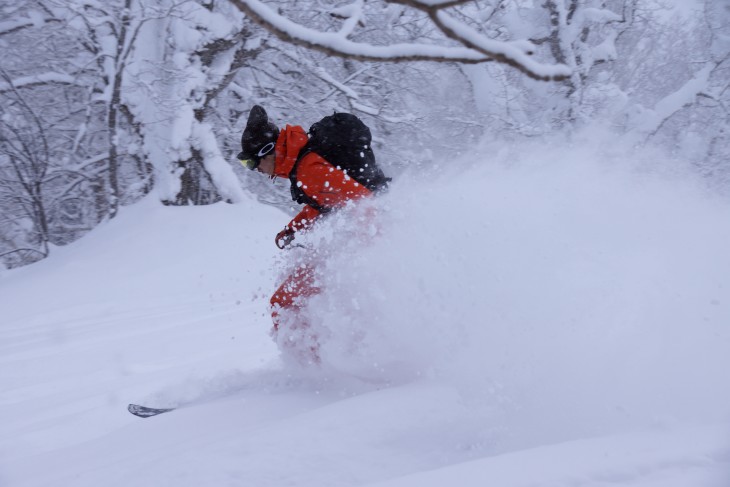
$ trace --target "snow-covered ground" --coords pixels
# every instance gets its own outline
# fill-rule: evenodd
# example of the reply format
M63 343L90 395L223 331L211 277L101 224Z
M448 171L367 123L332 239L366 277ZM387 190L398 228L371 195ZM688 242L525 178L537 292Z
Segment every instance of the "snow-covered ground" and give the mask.
M356 210L331 220L313 237L327 260L321 264L324 291L306 312L320 337L323 366L303 369L281 359L270 337L267 301L281 274L300 250L279 255L272 238L289 217L254 201L189 208L162 207L151 198L123 210L118 218L42 262L0 275L0 486L341 486L348 485L411 486L475 485L532 486L729 487L730 471L730 204L706 193L680 170L650 171L659 155L615 153L601 145L484 147L479 154L442 164L438 173L403 176L377 204L378 235L361 251L353 243L361 240L342 229L341 220L362 218ZM125 411L128 402L181 409L152 419L138 419Z

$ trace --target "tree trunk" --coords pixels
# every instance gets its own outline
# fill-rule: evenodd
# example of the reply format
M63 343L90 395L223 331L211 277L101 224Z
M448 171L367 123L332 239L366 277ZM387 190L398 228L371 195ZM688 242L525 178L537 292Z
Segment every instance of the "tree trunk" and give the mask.
M209 173L205 168L202 154L198 149L193 149L191 158L186 161L181 161L179 164L184 171L180 177L181 183L181 188L174 200L163 201L164 204L177 206L188 205L205 205L219 202L223 199L217 190Z

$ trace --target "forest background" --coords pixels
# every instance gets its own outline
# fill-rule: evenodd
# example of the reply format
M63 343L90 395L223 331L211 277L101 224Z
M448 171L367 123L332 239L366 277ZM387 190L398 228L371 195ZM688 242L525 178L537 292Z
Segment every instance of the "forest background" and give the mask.
M505 146L543 139L568 145L577 137L598 133L624 148L659 147L662 156L646 163L654 170L688 167L719 197L730 197L730 144L728 106L730 99L730 6L722 0L392 0L378 1L297 0L263 3L256 0L2 0L0 10L0 268L14 268L41 260L152 193L164 205L196 205L244 201L248 191L261 201L293 212L286 181L276 184L242 169L235 159L248 111L253 104L264 105L275 123L307 126L334 110L356 113L373 129L375 154L388 174L397 178L414 171L438 170L467 149L490 140Z

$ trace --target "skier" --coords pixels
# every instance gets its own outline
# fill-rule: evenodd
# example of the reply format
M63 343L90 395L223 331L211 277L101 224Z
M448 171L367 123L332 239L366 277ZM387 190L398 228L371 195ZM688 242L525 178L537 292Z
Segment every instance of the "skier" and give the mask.
M370 144L370 131L356 116L341 113L326 117L310 129L311 140L302 127L289 125L280 131L268 118L266 111L256 104L251 110L241 140L242 151L237 156L244 167L270 176L290 179L293 200L306 205L275 237L276 246L283 249L290 245L298 233L309 229L321 218L351 201L369 197L386 186L389 180L376 165ZM319 362L318 345L299 313L308 298L321 292L316 283L314 266L311 262L300 266L283 281L270 300L273 324L272 335L282 346L292 346L292 339L309 341L310 362ZM282 326L287 326L289 335L283 343L277 339Z

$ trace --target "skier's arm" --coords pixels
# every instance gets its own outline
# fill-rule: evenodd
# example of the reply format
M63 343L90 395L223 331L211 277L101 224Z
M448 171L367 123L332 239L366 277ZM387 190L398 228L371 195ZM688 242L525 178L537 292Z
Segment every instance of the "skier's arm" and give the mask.
M310 153L300 162L297 174L297 178L304 193L318 204L327 208L337 208L345 205L347 201L367 197L372 195L371 191L357 182L346 174L314 153ZM293 240L295 232L305 230L311 226L321 214L319 210L309 205L305 205L301 212L276 236L275 240L278 248L284 248Z
M281 249L283 249L289 245L294 238L295 232L309 228L321 213L316 209L308 205L306 205L300 213L276 235L275 240L276 245Z
M289 230L293 232L309 228L320 214L318 210L306 204L303 209L296 215L286 227Z

